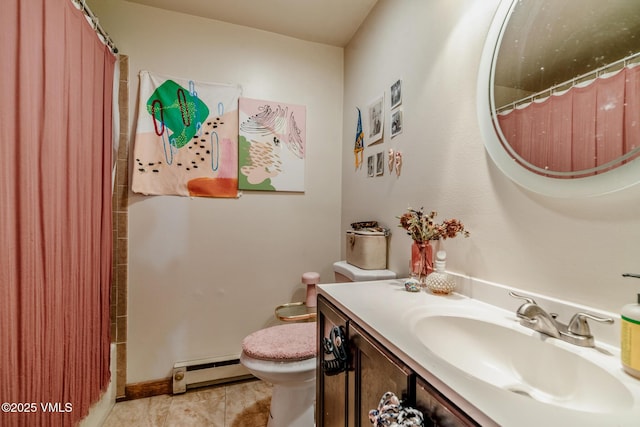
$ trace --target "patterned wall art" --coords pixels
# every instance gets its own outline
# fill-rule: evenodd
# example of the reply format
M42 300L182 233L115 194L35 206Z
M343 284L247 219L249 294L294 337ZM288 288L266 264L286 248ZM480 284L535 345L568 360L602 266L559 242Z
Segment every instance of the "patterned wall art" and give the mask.
M140 77L139 104L137 125L134 146L134 161L132 187L134 192L150 195L170 195L229 198L238 196L238 100L241 94L241 86L197 82L187 79L168 77L141 70Z
M361 112L359 108L357 108L358 114L357 125L354 145L355 167L356 170L360 169L363 163L364 149L364 134L362 124L362 119Z
M245 190L283 191L304 192L304 185L306 140L306 107L278 102L244 98L239 99L239 189Z

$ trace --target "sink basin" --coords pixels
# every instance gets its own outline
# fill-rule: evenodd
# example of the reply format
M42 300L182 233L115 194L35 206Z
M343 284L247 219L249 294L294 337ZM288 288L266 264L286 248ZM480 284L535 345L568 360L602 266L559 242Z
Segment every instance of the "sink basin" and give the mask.
M494 386L544 403L585 412L605 413L631 408L634 404L633 396L624 384L608 371L581 354L585 352L595 352L596 359L604 356L595 349L578 348L575 353L545 339L536 333L526 334L516 322L495 323L466 317L437 315L419 318L414 324L414 332L419 340L431 353L469 375Z

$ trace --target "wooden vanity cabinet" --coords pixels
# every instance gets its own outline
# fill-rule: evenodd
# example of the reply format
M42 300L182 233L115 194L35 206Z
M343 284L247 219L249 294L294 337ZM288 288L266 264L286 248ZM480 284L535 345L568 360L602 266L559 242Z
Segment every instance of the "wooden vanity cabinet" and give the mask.
M317 376L316 411L316 426L321 427L362 427L371 426L368 416L369 411L377 408L382 395L389 390L401 399L404 406L417 408L425 415L424 427L437 426L448 427L475 426L479 425L453 404L438 390L425 380L419 376L357 324L329 302L320 294L318 300L318 318L319 350ZM329 376L325 375L323 364L325 359L331 360L333 357L324 353L323 340L329 333L333 326L342 326L345 332L349 353L347 372Z
M458 427L481 426L453 404L433 386L420 377L416 377L416 399L414 407L422 412L425 417L425 427L429 426L448 427Z
M333 359L333 355L325 353L323 345L324 338L329 336L332 328L336 326L343 328L346 336L348 323L347 318L320 295L317 302L318 350L318 362L316 374L316 426L335 427L345 427L347 416L347 372L342 372L335 375L325 375L324 361Z
M348 427L371 426L368 415L372 409L377 409L381 398L387 391L392 392L404 402L411 402L414 395L414 378L415 374L383 348L371 337L354 323L349 323L348 341L351 357L348 378L348 393L349 399L348 412Z

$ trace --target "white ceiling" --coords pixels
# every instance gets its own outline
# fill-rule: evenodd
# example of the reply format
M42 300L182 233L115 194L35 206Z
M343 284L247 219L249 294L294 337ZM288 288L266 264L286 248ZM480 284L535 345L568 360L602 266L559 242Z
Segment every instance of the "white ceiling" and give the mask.
M127 0L131 2L173 11L227 22L285 35L309 41L342 47L348 43L378 0Z

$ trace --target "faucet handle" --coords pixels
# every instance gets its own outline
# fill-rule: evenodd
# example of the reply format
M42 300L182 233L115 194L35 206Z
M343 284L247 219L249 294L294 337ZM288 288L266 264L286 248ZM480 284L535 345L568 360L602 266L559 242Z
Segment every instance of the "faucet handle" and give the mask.
M517 294L514 292L510 291L509 294L511 296L515 298L524 300L525 301L530 304L534 304L537 305L537 303L532 298L525 296Z
M596 316L588 313L580 312L574 315L570 321L567 328L569 332L575 335L586 336L591 336L590 328L588 322L587 324L587 319L589 319L603 323L611 324L615 322L612 318Z

